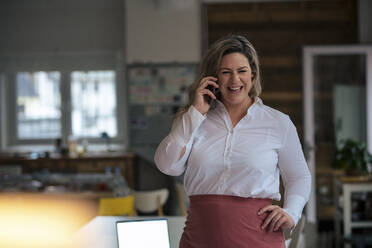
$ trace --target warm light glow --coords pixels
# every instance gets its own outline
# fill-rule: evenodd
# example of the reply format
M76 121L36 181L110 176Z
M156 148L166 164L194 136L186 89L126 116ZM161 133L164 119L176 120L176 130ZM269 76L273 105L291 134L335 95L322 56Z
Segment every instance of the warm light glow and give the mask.
M66 201L61 198L57 200L49 197L21 196L20 195L8 197L0 196L0 247L4 248L7 247L15 248L22 247L26 248L61 247L73 247L72 240L73 234L87 221L86 208L77 201Z

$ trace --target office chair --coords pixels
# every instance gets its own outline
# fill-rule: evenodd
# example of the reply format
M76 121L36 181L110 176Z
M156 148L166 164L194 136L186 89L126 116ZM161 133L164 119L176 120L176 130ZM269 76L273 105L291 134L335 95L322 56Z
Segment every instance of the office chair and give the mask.
M168 198L169 194L169 190L165 188L162 189L149 191L135 191L133 192L134 196L134 199L135 209L143 213L149 213L153 212L157 210L159 216L163 216L164 215L163 210L163 206L166 202Z
M128 196L124 197L100 198L99 203L99 208L98 213L99 215L108 216L121 216L125 215L130 216L135 216L136 212L134 206L134 198L133 194Z

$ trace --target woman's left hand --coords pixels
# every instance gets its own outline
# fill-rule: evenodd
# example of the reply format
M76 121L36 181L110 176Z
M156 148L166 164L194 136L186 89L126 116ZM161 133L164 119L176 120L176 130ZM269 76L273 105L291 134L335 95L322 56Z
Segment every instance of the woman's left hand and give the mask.
M275 205L269 205L259 210L258 215L261 215L266 212L270 212L269 213L265 219L261 227L263 229L269 227L268 230L271 231L278 231L279 229L283 230L286 229L290 229L294 226L294 222L292 218L279 206Z

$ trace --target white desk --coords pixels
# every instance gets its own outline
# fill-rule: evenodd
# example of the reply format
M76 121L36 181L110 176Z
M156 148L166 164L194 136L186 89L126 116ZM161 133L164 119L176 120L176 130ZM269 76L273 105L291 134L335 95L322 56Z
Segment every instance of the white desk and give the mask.
M334 180L334 204L336 207L336 211L334 219L336 234L336 247L340 246L342 242L342 237L340 228L341 226L341 222L343 219L343 233L344 237L352 237L352 229L363 228L372 228L372 221L366 220L352 221L352 193L359 192L372 192L372 182L370 178L360 177L335 177ZM351 247L348 243L344 247ZM341 191L343 195L340 202Z
M128 217L106 216L97 216L75 234L74 240L77 242L77 247L82 248L118 248L116 233L116 221L131 219L138 219L157 218L155 217ZM171 248L178 248L180 238L181 238L186 217L182 216L165 216L168 220L169 233L170 239Z
M116 233L116 222L123 220L134 219L157 218L155 217L128 217L106 216L97 216L77 232L74 238L74 242L76 248L118 248ZM168 220L169 233L170 239L171 248L178 248L180 239L182 235L185 221L186 221L186 217L182 216L165 216ZM285 241L286 247L290 247L289 246L291 239Z

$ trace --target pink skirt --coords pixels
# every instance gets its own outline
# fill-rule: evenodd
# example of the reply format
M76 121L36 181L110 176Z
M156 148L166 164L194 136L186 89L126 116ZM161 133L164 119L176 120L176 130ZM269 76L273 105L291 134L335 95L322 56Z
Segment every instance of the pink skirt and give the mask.
M246 198L242 197L221 195L196 195L190 197L190 205L184 231L181 238L179 248L249 248L253 247L258 248L285 248L284 236L282 231L271 232L261 229L261 225L268 214L257 215L259 209L272 203L271 199Z

